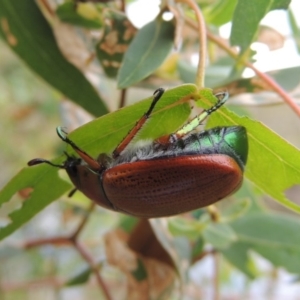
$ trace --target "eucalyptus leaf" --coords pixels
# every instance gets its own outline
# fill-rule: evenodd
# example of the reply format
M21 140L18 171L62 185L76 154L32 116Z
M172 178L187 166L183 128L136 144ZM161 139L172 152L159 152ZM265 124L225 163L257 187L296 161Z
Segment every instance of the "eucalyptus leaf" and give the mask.
M250 278L253 279L258 275L258 272L255 264L252 258L248 255L250 250L250 249L249 245L240 242L236 242L236 243L231 244L229 248L225 249L222 249L221 251L227 261L228 261L238 269L241 271Z
M33 189L28 199L25 199L20 207L13 211L7 216L10 221L8 225L0 229L0 240L6 237L24 224L39 212L69 189L70 189L70 184L60 179L56 169L41 165L34 168L27 168L20 171L0 192L0 209L5 205L9 205L10 202L13 196L21 190L29 187Z
M86 283L89 279L91 274L92 274L93 270L89 267L86 268L74 276L65 283L66 286L72 286Z
M206 22L212 24L216 26L220 26L231 21L234 10L238 1L236 0L219 0L214 2L213 2L211 6L209 6L205 11L204 9L206 20Z
M211 116L207 127L241 125L246 127L248 136L249 146L249 152L248 159L245 171L245 176L254 183L261 189L283 205L299 213L300 213L300 206L288 200L284 194L285 190L295 185L300 183L300 151L261 123L250 119L246 117L240 117L223 107L215 114Z
M196 240L200 236L206 225L205 223L201 223L197 220L193 219L188 219L177 217L173 218L171 218L168 223L168 228L171 233L175 236L184 236L192 240Z
M132 85L144 79L156 70L164 61L172 49L174 36L174 27L173 23L164 21L160 18L159 18L149 23L139 30L129 47L124 57L123 62L118 74L118 87L121 89Z
M238 243L241 243L248 248L247 253L250 249L255 251L270 261L276 266L283 267L290 272L300 274L300 262L299 258L300 254L300 234L299 230L300 222L298 218L292 217L287 215L275 214L257 213L255 214L250 214L231 223L232 228L234 229L238 238Z
M254 214L249 214L231 223L230 223L237 235L240 241L257 245L265 246L275 251L282 248L285 249L292 249L296 251L300 251L300 221L298 218L286 215L273 213L274 214L262 213L252 213Z
M239 0L235 9L232 22L232 28L231 32L230 41L232 46L240 46L242 54L249 47L251 43L254 39L256 35L258 30L258 26L262 18L270 11L276 9L287 9L291 1L292 0L251 0L253 1L245 0Z
M237 240L237 237L234 231L229 225L222 223L211 223L204 229L203 233L203 237L205 241L213 246L214 248L219 249L224 249L229 247L231 243L232 243Z
M124 56L129 46L137 31L125 14L112 10L105 10L105 18L106 20L103 34L100 40L97 44L96 49L97 56L107 76L112 77L116 77L122 62Z
M294 14L292 10L290 8L288 11L288 18L291 30L292 30L293 36L295 40L296 45L298 54L300 53L300 29L298 25Z
M37 74L53 87L58 90L65 96L79 105L95 116L99 116L107 113L107 109L95 88L90 83L80 71L67 61L61 53L56 43L52 30L38 8L35 2L31 0L18 1L0 0L0 16L2 24L0 27L0 36L17 55Z

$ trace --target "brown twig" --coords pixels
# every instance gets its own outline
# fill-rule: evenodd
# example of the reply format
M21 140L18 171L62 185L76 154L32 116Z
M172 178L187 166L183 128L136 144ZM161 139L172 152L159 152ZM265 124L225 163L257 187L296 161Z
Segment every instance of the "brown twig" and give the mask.
M219 274L219 255L216 251L212 256L214 260L214 270L213 287L213 292L214 290L213 298L214 300L218 300L220 299L220 295Z
M122 89L120 95L119 108L121 108L125 106L126 98L127 89Z
M240 62L244 64L246 66L252 69L256 74L259 77L269 85L273 90L275 92L280 95L285 102L291 107L298 116L300 116L300 108L285 90L282 89L280 85L279 85L268 75L260 71L248 61L241 60ZM239 58L238 57L238 53L233 49L232 49L221 39L208 32L207 31L207 35L209 39L215 43L232 57L235 59Z
M89 265L95 275L98 283L107 300L112 300L108 290L99 272L98 266L93 260L93 259L86 250L82 244L78 242L78 237L87 222L89 217L95 206L93 202L87 211L87 212L83 219L82 219L74 233L69 236L63 237L58 237L39 239L25 242L22 246L26 249L29 249L34 247L38 247L49 244L57 246L64 246L68 245L69 246L73 245L77 250L82 257Z
M90 267L93 271L97 280L98 284L105 295L105 296L107 300L111 300L112 299L108 290L105 283L100 275L97 264L95 263L94 263L93 259L82 244L78 242L78 237L82 230L86 224L90 215L94 209L96 204L92 202L84 217L81 221L74 233L71 235L70 239L73 243L73 244L82 257L90 266Z
M0 288L1 292L6 292L12 291L29 289L37 287L37 286L42 287L42 286L46 287L59 288L63 286L65 282L61 279L54 277L48 277L46 278L36 279L30 280L23 282L15 282L11 283L9 282L5 282L5 281L0 283Z
M48 238L40 239L29 241L27 241L22 244L22 248L29 249L36 247L38 247L50 244L52 245L59 246L64 246L69 245L72 243L69 237L54 237L52 238Z
M39 5L42 5L49 15L51 15L51 17L55 17L55 14L53 10L49 4L46 0L40 0L37 2L41 4Z
M82 244L77 241L79 240L74 240L73 243L75 247L82 257L89 265L91 269L92 269L94 273L99 286L100 286L107 300L112 300L112 297L111 297L107 287L99 273L98 266L96 263L94 263L93 259Z
M72 240L76 240L78 236L79 235L86 224L86 222L87 222L90 215L94 209L95 208L95 204L96 203L92 202L84 217L81 221L81 223L80 223L75 231L71 237Z
M127 11L126 10L126 4L125 0L121 0L121 5L120 10L123 12Z

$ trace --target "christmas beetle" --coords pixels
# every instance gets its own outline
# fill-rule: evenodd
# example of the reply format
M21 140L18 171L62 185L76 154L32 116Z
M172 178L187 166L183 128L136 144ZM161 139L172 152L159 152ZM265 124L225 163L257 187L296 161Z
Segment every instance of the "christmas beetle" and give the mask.
M143 218L151 218L171 216L207 206L216 202L235 192L241 185L248 152L248 141L245 127L240 126L218 127L200 132L194 132L195 128L201 124L207 117L225 103L228 97L228 93L220 93L215 95L218 99L217 103L209 109L205 110L191 121L172 134L142 145L129 145L150 116L156 104L165 91L160 88L154 92L153 100L149 109L138 121L121 143L115 149L111 155L105 154L100 154L97 159L93 158L68 138L66 132L60 127L56 128L59 137L76 151L80 158L67 155L66 161L61 165L54 164L48 160L37 158L28 162L29 167L43 162L59 168L65 169L76 188L99 205L105 208Z

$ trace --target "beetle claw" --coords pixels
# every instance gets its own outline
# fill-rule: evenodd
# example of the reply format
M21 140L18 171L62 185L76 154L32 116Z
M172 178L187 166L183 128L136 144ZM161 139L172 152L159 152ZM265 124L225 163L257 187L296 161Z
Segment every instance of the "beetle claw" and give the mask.
M68 133L63 129L64 128L60 126L56 128L57 135L64 141L66 142L68 140L67 135Z
M226 91L222 92L219 92L213 95L220 101L220 102L225 103L229 97L229 93Z

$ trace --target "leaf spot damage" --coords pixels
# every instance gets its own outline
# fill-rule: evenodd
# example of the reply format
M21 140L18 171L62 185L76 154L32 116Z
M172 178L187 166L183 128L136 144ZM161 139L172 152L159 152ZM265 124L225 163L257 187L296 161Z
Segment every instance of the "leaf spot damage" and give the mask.
M104 38L104 42L99 45L99 48L105 52L109 55L113 55L117 53L123 53L127 50L128 46L127 44L118 44L118 32L116 31L111 31L111 32L107 34Z
M2 30L5 35L6 39L9 44L10 45L14 47L17 45L18 41L16 37L14 36L10 30L9 24L7 18L1 18L1 22L0 22Z
M22 208L24 201L28 199L33 190L33 188L29 187L24 189L23 189L15 193L11 199L7 202L3 203L0 207L0 228L2 228L6 227L12 223L12 221L9 216L13 212Z

